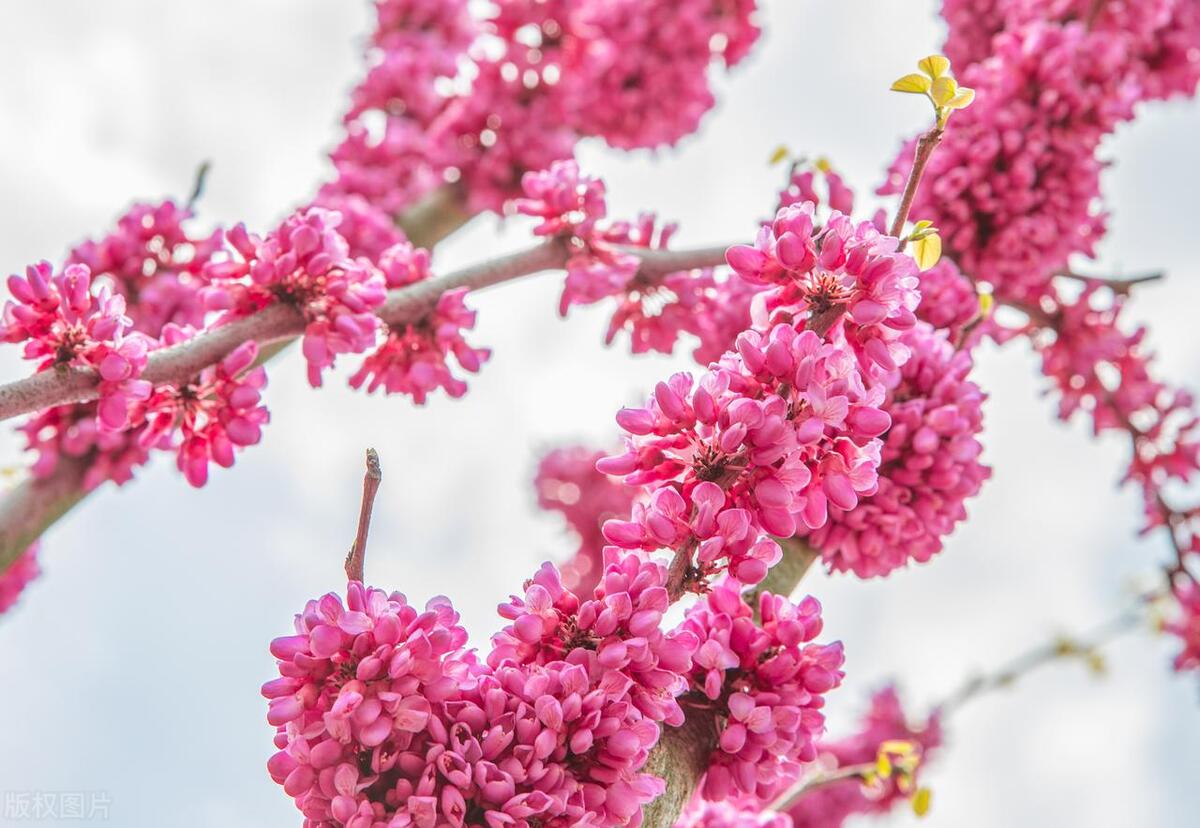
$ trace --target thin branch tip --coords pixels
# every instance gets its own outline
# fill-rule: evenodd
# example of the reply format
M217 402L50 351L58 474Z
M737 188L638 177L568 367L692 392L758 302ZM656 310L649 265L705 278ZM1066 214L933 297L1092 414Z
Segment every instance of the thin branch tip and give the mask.
M374 501L382 479L382 474L379 456L375 449L367 448L365 455L365 470L363 480L363 490L356 536L344 564L347 580L364 582L365 553Z

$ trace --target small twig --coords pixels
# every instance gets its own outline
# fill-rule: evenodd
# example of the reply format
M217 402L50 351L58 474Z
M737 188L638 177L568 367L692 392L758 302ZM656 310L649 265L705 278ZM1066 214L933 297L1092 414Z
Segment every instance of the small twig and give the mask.
M367 448L366 453L366 469L363 480L363 491L356 535L345 561L345 572L348 580L363 582L366 546L374 501L381 482L382 476L378 453L372 448Z
M914 162L904 189L898 209L890 230L890 235L898 238L906 222L926 167L934 151L944 135L944 126L936 125L921 135L918 139L914 157ZM906 241L902 239L898 249L903 251Z
M186 203L186 208L189 213L193 211L196 204L203 194L205 189L206 181L211 168L211 162L205 159L198 167L195 173L194 180L191 192Z
M1154 598L1154 592L1141 597L1137 604L1079 637L1061 635L1018 656L999 669L989 673L976 675L969 678L953 693L934 707L944 716L954 712L972 700L990 691L1011 686L1019 679L1038 668L1061 658L1074 656L1087 658L1105 644L1136 628L1144 616L1139 608Z
M1058 276L1081 282L1090 285L1098 285L1106 287L1119 294L1127 295L1134 286L1161 280L1165 278L1166 274L1160 271L1126 277L1107 277L1091 276L1070 271L1064 271Z
M870 774L876 772L878 765L874 762L844 766L802 779L786 791L769 806L768 811L779 813L785 813L797 804L801 798L814 791L837 783L854 779L863 780Z

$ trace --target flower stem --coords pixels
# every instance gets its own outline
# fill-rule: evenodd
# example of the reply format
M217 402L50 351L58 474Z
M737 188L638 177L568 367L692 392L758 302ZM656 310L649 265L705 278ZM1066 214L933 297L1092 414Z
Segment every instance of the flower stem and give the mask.
M937 124L918 138L913 165L906 183L897 212L890 229L890 235L898 237L903 230L927 165L934 151L944 135L944 127ZM901 240L899 249L903 250L906 240Z

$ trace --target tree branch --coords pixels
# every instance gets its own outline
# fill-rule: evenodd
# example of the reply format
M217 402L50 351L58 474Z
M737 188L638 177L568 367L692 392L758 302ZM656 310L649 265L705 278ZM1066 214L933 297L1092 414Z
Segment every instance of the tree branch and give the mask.
M157 384L184 381L223 358L243 342L253 339L272 348L303 332L304 320L299 311L288 305L273 305L251 316L205 332L184 343L152 353L142 377ZM399 325L415 321L434 306L443 292L457 288L480 289L540 271L562 268L567 259L567 247L555 238L519 252L390 292L378 315L386 322ZM64 466L42 481L27 480L5 495L0 504L0 573L5 569L25 548L87 493L78 490L82 475ZM62 371L49 371L0 387L0 419L63 404L95 399L97 375L89 369L69 369ZM640 257L646 273L656 276L676 271L718 266L724 262L724 246L685 250L628 249ZM70 503L63 501L70 492Z
M42 480L28 478L6 493L0 501L0 573L4 572L48 527L66 514L86 496L83 486L83 479L91 458L78 458L60 457L55 472Z
M225 357L241 344L252 339L262 345L299 336L306 324L299 308L277 303L249 316L203 332L186 342L152 352L141 378L156 385L184 382ZM441 294L458 288L479 289L538 272L562 268L569 252L561 239L550 239L534 247L389 292L386 302L377 313L388 324L405 324L416 320L433 308ZM0 387L0 420L59 405L89 401L98 397L99 373L89 368L67 367L38 373ZM724 247L677 251L628 248L642 259L652 277L679 270L716 266L724 261Z

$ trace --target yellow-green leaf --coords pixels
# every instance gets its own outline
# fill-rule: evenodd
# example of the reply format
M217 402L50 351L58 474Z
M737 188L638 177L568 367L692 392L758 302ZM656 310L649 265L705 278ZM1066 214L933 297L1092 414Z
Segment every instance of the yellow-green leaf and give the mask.
M931 803L931 790L928 788L919 788L916 792L912 799L912 807L913 811L917 816L922 817L926 815L929 811Z
M923 94L929 92L931 85L930 79L921 74L913 73L904 76L894 81L890 88L894 91L906 93Z
M915 752L915 746L911 741L903 740L885 740L879 746L878 750L889 754L902 755L907 755Z
M831 171L832 167L827 157L823 156L817 158L814 164L815 168L822 173L827 174Z
M790 151L786 145L779 145L772 153L769 159L769 165L773 166L787 159L790 155Z
M918 62L918 67L931 78L936 79L946 74L950 68L950 61L945 57L941 55L930 55Z
M921 271L928 270L940 260L942 248L940 236L934 232L913 242L912 247L913 257Z
M945 105L950 108L955 109L963 109L969 106L973 102L975 95L974 89L967 87L959 87L954 95Z
M934 102L938 106L946 106L954 98L958 91L957 83L954 78L947 76L943 76L935 79L931 85L930 95Z
M991 293L983 293L979 295L979 305L981 317L989 317L994 307L995 302L994 297Z

